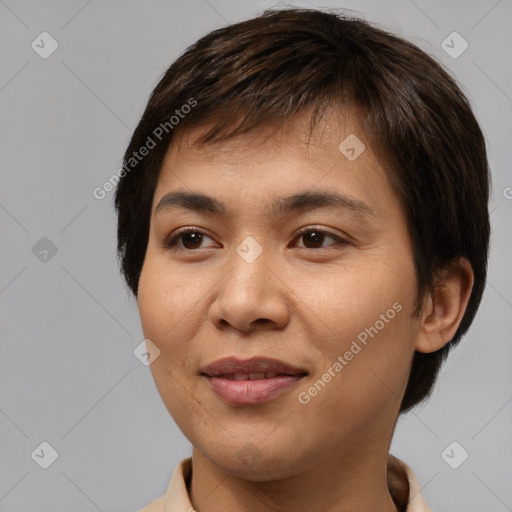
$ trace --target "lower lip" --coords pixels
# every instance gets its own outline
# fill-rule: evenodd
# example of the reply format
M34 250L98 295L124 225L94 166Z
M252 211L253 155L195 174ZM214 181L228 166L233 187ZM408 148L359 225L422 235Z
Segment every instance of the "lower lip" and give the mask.
M303 377L301 376L279 376L267 379L237 381L221 377L211 377L205 376L216 394L226 401L233 404L255 404L265 402L290 389Z

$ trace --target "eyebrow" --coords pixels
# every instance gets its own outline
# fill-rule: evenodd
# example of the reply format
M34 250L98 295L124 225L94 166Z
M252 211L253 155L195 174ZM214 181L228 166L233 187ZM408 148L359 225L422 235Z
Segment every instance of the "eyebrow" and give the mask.
M360 200L343 194L325 191L305 191L282 197L278 197L263 210L271 217L283 216L296 211L312 210L322 208L333 207L344 210L348 210L361 216L377 218L376 214L367 204ZM228 214L228 209L224 203L213 197L201 193L181 192L170 192L163 196L156 207L155 214L173 207L179 207L193 211L212 213L225 218Z

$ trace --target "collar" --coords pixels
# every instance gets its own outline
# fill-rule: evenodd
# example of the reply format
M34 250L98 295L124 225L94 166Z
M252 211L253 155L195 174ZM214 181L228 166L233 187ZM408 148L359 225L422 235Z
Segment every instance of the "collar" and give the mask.
M389 454L388 459L388 486L393 499L399 510L405 512L432 512L422 496L419 484L411 468L399 459ZM194 512L190 501L187 487L190 481L192 470L192 458L186 458L181 461L175 469L165 495L151 503L147 507L137 512Z

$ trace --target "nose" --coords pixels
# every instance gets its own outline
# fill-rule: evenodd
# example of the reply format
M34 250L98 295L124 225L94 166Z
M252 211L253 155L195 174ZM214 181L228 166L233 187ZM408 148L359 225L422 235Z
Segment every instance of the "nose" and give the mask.
M230 269L218 285L218 292L209 312L210 321L218 330L226 330L233 329L247 334L255 330L270 330L281 329L289 322L290 310L288 300L289 289L284 281L279 275L278 266L272 265L264 251L255 261L247 262L234 251Z

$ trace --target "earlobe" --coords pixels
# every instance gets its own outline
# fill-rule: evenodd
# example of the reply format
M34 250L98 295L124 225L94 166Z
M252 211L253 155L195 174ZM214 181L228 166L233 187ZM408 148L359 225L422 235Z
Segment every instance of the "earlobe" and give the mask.
M439 350L454 337L465 312L472 290L474 279L472 267L468 260L464 258L459 258L447 267L440 270L435 282L434 289L427 298L422 309L420 331L415 348L417 352L430 353Z

